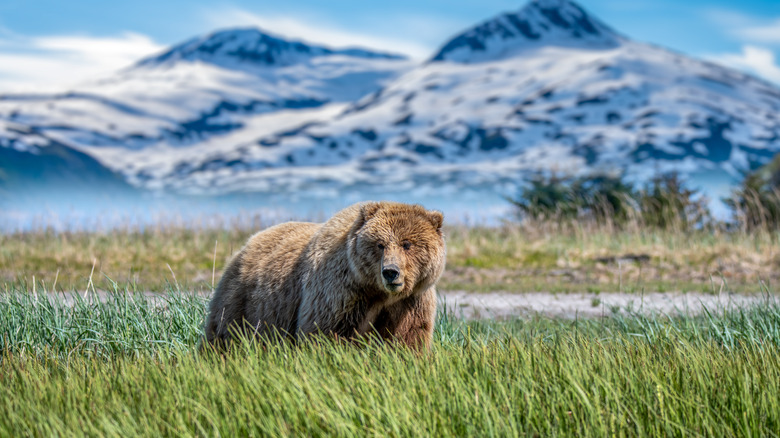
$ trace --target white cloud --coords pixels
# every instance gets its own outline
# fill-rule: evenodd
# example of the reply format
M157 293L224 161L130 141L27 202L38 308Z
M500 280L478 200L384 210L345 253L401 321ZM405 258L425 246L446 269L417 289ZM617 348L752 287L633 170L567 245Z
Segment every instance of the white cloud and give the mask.
M748 45L742 46L742 52L738 54L725 54L710 56L707 57L709 60L734 68L750 72L780 85L780 66L777 65L774 52L765 48Z
M61 36L50 36L30 38L11 34L9 38L0 39L0 91L46 91L53 90L107 74L136 62L141 58L160 51L164 48L146 36L134 33L124 33L115 37Z
M336 26L325 23L320 19L308 18L310 19L279 15L261 15L238 8L208 11L204 17L209 26L213 28L224 28L246 26L254 26L290 39L299 39L312 43L335 47L362 47L372 49L405 54L413 58L422 59L430 56L434 48L420 43L412 39L387 36L382 36L343 29Z
M780 44L780 17L775 18L771 17L760 17L751 15L747 15L737 11L725 9L712 8L704 11L704 16L710 21L719 26L724 28L725 32L736 39L745 43Z
M739 28L735 30L736 35L746 40L772 44L780 43L780 19L773 20L773 22L761 25L755 25Z
M704 18L717 25L726 28L731 32L735 29L753 26L757 24L756 18L749 16L738 11L728 9L716 8L708 8L703 11Z
M780 43L780 18L770 18L747 15L733 10L712 8L705 11L704 16L710 21L723 28L724 32L743 44L740 53L727 53L705 56L709 60L756 75L774 83L780 84L780 67L777 63L776 53L770 48Z

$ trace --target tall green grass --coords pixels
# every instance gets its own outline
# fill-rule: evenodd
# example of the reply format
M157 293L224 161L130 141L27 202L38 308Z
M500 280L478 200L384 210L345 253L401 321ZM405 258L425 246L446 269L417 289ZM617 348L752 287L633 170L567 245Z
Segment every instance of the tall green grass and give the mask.
M207 300L203 295L186 293L170 288L168 293L159 295L146 295L128 288L117 287L105 294L97 295L94 291L50 294L45 291L37 292L29 291L23 283L11 287L0 299L0 350L4 352L40 357L47 356L62 357L74 354L105 358L115 356L162 355L167 356L187 353L200 338Z
M780 304L768 295L764 304L749 308L712 309L706 314L675 317L636 314L596 320L559 320L540 317L502 322L460 320L441 312L431 352L423 355L370 342L351 344L322 339L300 343L261 346L247 341L225 355L196 353L206 299L176 291L160 299L120 290L103 302L88 297L68 302L19 287L0 297L0 413L0 436L302 436L605 436L613 434L624 436L777 436L780 429L780 363Z

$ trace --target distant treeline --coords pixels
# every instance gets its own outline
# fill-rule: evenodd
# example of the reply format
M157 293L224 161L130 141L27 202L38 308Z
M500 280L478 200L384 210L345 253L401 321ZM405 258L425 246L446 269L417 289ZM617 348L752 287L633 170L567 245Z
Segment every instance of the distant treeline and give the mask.
M772 162L745 177L743 181L724 202L733 213L727 221L716 221L707 207L708 199L695 189L688 187L677 173L669 173L658 175L644 185L635 185L627 182L624 176L596 175L573 177L564 177L553 175L538 175L528 180L526 185L515 198L508 199L516 208L518 218L525 221L561 224L577 222L583 222L620 228L641 227L683 231L708 228L773 231L780 229L780 154Z

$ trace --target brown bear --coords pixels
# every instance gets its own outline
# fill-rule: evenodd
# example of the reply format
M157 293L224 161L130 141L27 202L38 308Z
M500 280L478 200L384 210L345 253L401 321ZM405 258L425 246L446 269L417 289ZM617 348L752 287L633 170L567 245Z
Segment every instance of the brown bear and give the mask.
M368 202L353 205L339 212L324 224L294 222L284 223L255 234L228 265L211 301L205 327L206 342L223 346L236 334L275 336L296 339L311 333L322 333L350 339L374 332L387 340L397 340L415 349L427 349L431 343L436 309L435 284L443 272L445 263L445 244L442 230L443 214L427 210L421 206L390 202Z

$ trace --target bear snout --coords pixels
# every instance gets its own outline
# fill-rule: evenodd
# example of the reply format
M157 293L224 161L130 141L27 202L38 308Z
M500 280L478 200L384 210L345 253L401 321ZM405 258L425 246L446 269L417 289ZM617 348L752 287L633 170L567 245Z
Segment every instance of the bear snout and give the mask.
M386 282L391 284L395 282L395 280L399 277L400 273L399 268L395 265L390 265L384 267L382 271L382 275Z

